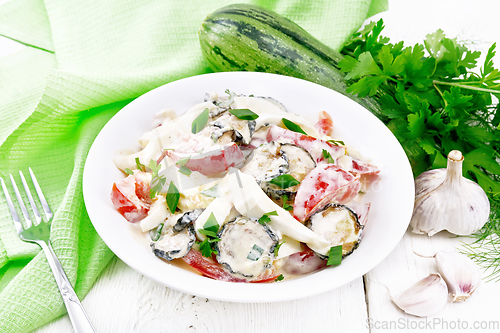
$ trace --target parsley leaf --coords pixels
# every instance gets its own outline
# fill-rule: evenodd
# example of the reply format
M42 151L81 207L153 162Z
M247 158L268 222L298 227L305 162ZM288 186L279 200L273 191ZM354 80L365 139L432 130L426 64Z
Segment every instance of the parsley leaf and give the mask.
M185 166L181 166L179 169L179 172L182 174L187 175L185 176L190 176L192 172L190 169Z
M217 233L220 227L213 213L211 213L208 218L203 227L203 229L198 229L198 232L208 237L204 241L200 243L200 250L203 256L208 257L212 257L212 253L218 254L214 247L214 243L220 241L217 235Z
M343 146L346 144L343 141L339 140L328 140L326 141L333 144L334 145L339 146Z
M211 258L212 256L212 254L217 254L217 252L213 247L208 238L198 243L199 245L201 254L206 257Z
M299 184L301 183L292 176L288 174L284 174L271 179L269 182L278 186L283 189L285 189Z
M217 197L217 194L218 184L217 184L212 187L208 189L201 191L200 194L210 197L215 198Z
M300 127L300 126L289 120L285 118L282 118L282 121L285 127L290 130L296 132L306 135L308 134Z
M180 196L180 194L177 188L173 182L174 181L171 181L167 192L166 199L167 205L169 209L172 214L174 213L177 207Z
M134 173L131 169L127 168L124 170L125 173L129 175L133 175Z
M327 150L323 149L322 152L323 158L325 158L326 159L328 163L330 163L334 164L335 162L331 155Z
M287 211L291 211L293 210L293 206L288 204L287 205L288 197L286 194L282 196L283 205L283 209Z
M271 222L271 220L270 216L278 216L278 213L276 211L272 211L272 212L267 213L262 216L262 217L258 219L258 222L263 225L265 225L265 223L267 223Z
M280 248L285 242L284 239L283 241L279 243L275 246L274 253L275 257L278 257L278 252Z
M273 281L277 282L282 281L284 278L283 274L281 274Z
M140 161L138 157L136 157L135 160L136 165L138 170L145 172L146 172L146 166L144 164L140 163Z
M151 171L152 175L150 194L150 198L153 199L156 195L160 193L162 189L166 182L166 178L164 175L160 175L159 172L161 168L161 165L156 162L155 160L151 160L148 167L148 170Z

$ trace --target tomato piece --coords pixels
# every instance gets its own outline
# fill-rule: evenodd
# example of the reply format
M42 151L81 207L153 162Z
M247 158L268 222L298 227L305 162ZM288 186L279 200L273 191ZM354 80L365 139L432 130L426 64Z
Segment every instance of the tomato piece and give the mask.
M185 166L192 171L197 171L207 176L212 176L228 170L228 168L238 166L244 162L244 156L240 148L234 143L231 144L220 149L210 150L206 152L198 153L167 152L166 154L171 157L174 162L180 161L182 157L189 156L189 160L185 163Z
M380 171L378 168L370 164L353 158L349 156L345 155L340 157L336 160L336 164L344 169L344 170L363 175L374 175L379 173Z
M316 167L306 176L299 186L295 199L293 212L296 219L303 222L310 216L330 202L335 201L339 203L344 203L353 199L360 190L361 184L359 180L360 176L352 174L332 164L323 164Z
M149 193L149 185L141 181L137 182L135 177L132 175L131 175L113 184L111 195L111 200L118 211L121 214L130 222L136 222L141 220L147 216L151 200L146 193Z
M305 251L299 252L293 254L288 257L282 268L285 273L296 275L302 275L310 273L318 270L326 266L327 261L321 259L311 251Z
M254 279L249 281L251 283L261 283L272 282L281 274L277 274L273 265L273 269L264 273L260 275Z
M315 128L320 134L329 136L332 134L333 128L333 122L331 117L328 113L324 111L320 111L319 114L319 118L318 122L314 125Z
M208 258L204 257L199 251L192 249L181 259L189 265L197 270L205 276L218 280L230 282L247 282L247 280L245 279L235 277L226 271L221 267Z
M345 154L345 147L335 145L329 142L312 137L273 125L269 130L266 138L268 142L273 141L278 141L281 139L288 139L293 141L293 143L306 149L317 162L324 161L323 150L326 150L334 160Z
M381 171L378 168L368 163L354 159L353 158L352 165L352 171L356 173L363 174L377 174Z
M271 282L275 280L279 275L273 270L270 272L263 273L263 274L252 280L248 280L241 278L236 277L231 274L225 270L219 265L209 258L204 257L201 253L202 252L192 249L181 259L186 263L197 270L205 276L214 279L222 281L231 282L248 283L246 282L256 283Z
M368 219L368 215L371 205L371 203L362 204L356 201L353 200L346 204L346 206L350 208L357 214L360 224L364 226L366 223Z

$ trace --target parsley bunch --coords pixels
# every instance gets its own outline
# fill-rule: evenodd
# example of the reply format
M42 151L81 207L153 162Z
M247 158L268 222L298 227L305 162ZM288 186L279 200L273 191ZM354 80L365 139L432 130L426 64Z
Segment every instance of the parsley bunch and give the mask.
M495 54L495 43L490 47L484 63L478 71L476 67L480 52L472 51L454 39L447 38L441 30L427 36L423 44L406 47L400 42L395 44L389 43L389 39L381 36L384 21L380 20L376 23L372 22L350 39L342 50L345 57L338 65L345 74L349 84L348 92L362 96L370 96L376 99L382 108L382 115L379 116L399 140L410 160L415 177L429 169L446 167L446 156L452 149L460 150L465 157L463 165L464 175L477 182L482 187L492 200L500 201L500 165L498 161L500 149L500 134L499 130L500 118L498 99L500 95L500 71L494 68L492 60Z
M415 176L429 169L446 167L446 156L452 149L460 150L464 156L463 168L464 176L476 181L487 193L491 202L491 218L480 231L473 235L477 241L461 250L485 268L491 269L489 278L498 281L500 277L500 225L499 221L500 211L500 116L498 100L500 96L500 71L494 67L492 59L495 55L495 43L490 47L486 55L484 64L478 69L477 62L481 52L472 51L454 39L447 38L441 29L427 36L423 44L405 47L402 42L391 44L388 38L382 36L383 20L368 25L361 31L352 36L341 52L346 56L339 64L340 69L345 72L349 85L348 92L362 96L372 96L381 106L382 114L378 115L399 140L409 158Z

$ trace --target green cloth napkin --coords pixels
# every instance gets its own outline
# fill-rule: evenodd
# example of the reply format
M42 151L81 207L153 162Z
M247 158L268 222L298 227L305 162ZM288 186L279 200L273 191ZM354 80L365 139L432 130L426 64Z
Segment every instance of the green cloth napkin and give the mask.
M0 59L0 175L5 179L11 172L18 180L17 171L32 167L55 214L51 236L53 247L78 295L83 298L113 255L94 230L84 207L81 182L85 160L93 140L107 121L132 99L163 84L182 78L211 71L201 56L197 32L202 21L210 13L232 2L221 0L206 1L136 0L81 1L77 0L12 0L0 6L0 34L29 45L24 51ZM0 194L0 332L28 332L65 313L65 308L45 257L37 246L19 241L4 196ZM325 43L336 49L371 15L387 9L387 0L284 0L256 1L251 2L276 11L293 20Z

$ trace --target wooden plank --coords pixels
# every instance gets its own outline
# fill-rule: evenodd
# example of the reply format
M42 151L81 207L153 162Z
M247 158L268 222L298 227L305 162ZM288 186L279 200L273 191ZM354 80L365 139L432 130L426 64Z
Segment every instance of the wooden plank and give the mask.
M365 276L368 304L369 322L371 326L371 333L384 332L415 332L415 329L422 329L422 332L434 332L449 329L465 329L474 331L474 325L479 325L477 331L486 332L500 332L500 318L498 314L500 290L500 283L484 282L468 300L462 303L448 303L441 311L434 315L426 318L420 318L406 314L398 308L391 302L389 294L396 295L421 279L437 271L434 259L421 258L413 253L432 254L441 250L455 250L465 238L457 238L448 232L442 232L432 237L413 234L408 230L403 239L389 257Z
M82 302L98 332L216 332L247 333L262 332L333 332L346 331L363 333L369 331L366 327L367 313L362 277L340 288L317 296L299 300L284 302L256 304L248 303L234 303L210 300L189 295L167 288L135 272L116 257L107 267L87 296ZM71 332L71 326L67 314L59 319L37 330L38 333L62 332Z

